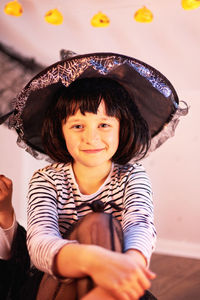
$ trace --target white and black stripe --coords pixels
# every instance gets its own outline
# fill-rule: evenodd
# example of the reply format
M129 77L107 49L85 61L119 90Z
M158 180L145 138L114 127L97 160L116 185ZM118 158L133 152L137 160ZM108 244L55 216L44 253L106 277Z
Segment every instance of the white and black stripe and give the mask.
M148 177L143 167L139 164L128 164L124 166L113 164L110 174L104 183L98 191L91 195L84 195L80 193L78 186L75 180L72 168L70 164L63 164L53 164L37 171L33 176L30 182L28 197L28 219L27 242L31 258L35 266L44 271L52 274L52 265L54 257L61 247L69 241L63 239L62 235L69 229L72 224L91 211L91 207L80 205L84 203L91 203L95 200L100 200L105 203L112 201L123 209L119 212L108 204L105 209L105 212L110 213L121 222L124 234L125 242L125 250L132 249L137 249L142 252L148 262L155 245L156 233L153 221L153 209L151 185Z

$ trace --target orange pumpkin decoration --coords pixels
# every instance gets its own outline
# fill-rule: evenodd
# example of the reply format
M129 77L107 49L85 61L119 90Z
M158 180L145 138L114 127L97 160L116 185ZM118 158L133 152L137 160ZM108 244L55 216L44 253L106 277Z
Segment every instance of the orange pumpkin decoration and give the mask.
M46 22L54 25L59 25L63 23L63 16L59 10L57 9L51 9L53 10L49 10L45 15L45 17L44 17Z
M22 15L23 11L22 5L16 0L14 1L9 2L5 5L4 10L4 12L9 15L13 16L18 17Z
M152 22L153 18L153 15L151 11L144 6L143 7L139 9L135 12L134 17L135 21L143 23L148 23Z
M95 14L91 20L91 25L94 27L106 27L110 24L110 20L109 19L106 15L101 12L97 12L99 13Z
M200 0L182 0L182 5L183 9L188 10L190 10L198 8L200 5Z

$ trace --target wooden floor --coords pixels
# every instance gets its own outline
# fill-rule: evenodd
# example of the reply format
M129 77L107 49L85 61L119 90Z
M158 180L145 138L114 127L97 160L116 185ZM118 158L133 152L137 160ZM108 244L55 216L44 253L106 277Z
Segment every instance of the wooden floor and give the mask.
M152 281L152 285L150 291L160 300L200 300L200 260L180 257L170 256L157 254L153 254L151 261L150 269L157 274L156 280Z

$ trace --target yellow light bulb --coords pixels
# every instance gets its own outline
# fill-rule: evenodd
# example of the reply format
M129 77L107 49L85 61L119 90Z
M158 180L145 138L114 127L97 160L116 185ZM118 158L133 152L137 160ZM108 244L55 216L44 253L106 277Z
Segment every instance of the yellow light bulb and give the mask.
M45 15L45 17L44 17L46 22L54 25L59 25L63 23L63 16L59 10L57 9L51 9L53 10L49 10Z
M4 10L4 12L9 15L14 16L16 16L17 17L22 15L23 11L22 5L16 0L14 1L9 2L5 5Z
M153 18L153 15L151 11L144 6L143 7L139 9L135 12L134 17L135 21L143 23L148 23L152 22Z
M183 9L188 10L190 10L198 8L200 5L200 0L182 0L182 4L181 2Z
M91 25L94 27L106 27L110 24L110 20L109 19L106 15L101 12L97 12L99 13L95 14L91 20Z

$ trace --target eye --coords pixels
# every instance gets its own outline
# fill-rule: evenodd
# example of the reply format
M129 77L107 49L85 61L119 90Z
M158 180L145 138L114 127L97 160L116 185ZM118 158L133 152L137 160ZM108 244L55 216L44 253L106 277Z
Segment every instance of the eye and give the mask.
M83 125L79 124L76 124L71 127L73 129L83 129Z
M107 128L111 126L107 123L103 123L98 126L101 128Z

